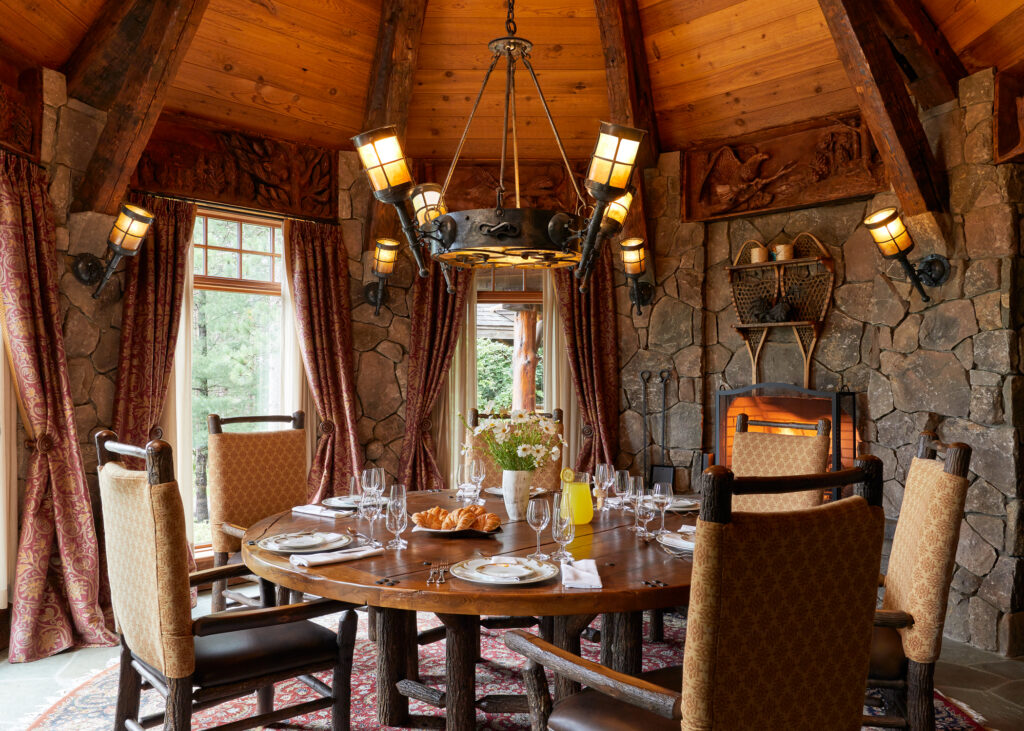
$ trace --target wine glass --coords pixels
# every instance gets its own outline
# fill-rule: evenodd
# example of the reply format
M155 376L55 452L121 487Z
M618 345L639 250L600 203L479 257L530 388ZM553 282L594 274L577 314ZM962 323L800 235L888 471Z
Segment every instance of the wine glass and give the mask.
M362 471L360 481L360 486L362 494L361 504L365 501L368 495L372 495L376 491L380 484L380 475L375 468L367 468Z
M556 552L551 555L551 559L557 562L562 562L572 564L574 559L571 553L566 550L566 546L575 539L575 526L572 511L571 504L564 493L557 493L554 497L553 504L552 535L559 548Z
M468 502L475 503L478 499L481 491L482 483L485 478L485 466L483 460L479 458L474 458L469 462L468 469L468 477L473 486L467 492Z
M614 473L611 465L606 463L596 464L594 475L595 488L600 491L599 494L602 513L611 510L608 502L609 492Z
M364 489L364 497L360 504L360 515L369 522L369 537L368 546L374 548L379 548L383 545L374 538L375 524L381 513L381 501L376 494L367 495Z
M536 532L537 540L537 548L536 552L527 556L528 559L539 561L547 560L550 556L540 551L540 536L542 531L549 523L551 519L551 508L549 502L545 499L535 499L529 501L527 512L527 521L530 527Z
M654 534L659 536L669 533L665 528L665 514L667 509L671 504L673 497L673 491L671 483L657 483L652 487L651 500L656 508L660 510L661 518L661 522L660 529Z
M387 544L387 548L398 550L408 546L408 542L401 538L401 534L407 526L407 496L405 484L393 484L390 490L390 498L386 510L386 529L394 534L394 539Z
M651 496L642 495L636 506L636 511L638 523L640 524L637 533L642 538L649 539L652 535L647 528L648 523L654 518L656 511L656 506Z
M642 530L639 524L639 507L644 499L644 491L643 478L640 476L629 476L629 489L626 500L632 505L634 516L634 525L628 530L642 535Z
M619 501L619 506L623 513L630 513L629 500L628 502L630 484L629 473L625 470L620 470L615 473L612 485L615 495Z

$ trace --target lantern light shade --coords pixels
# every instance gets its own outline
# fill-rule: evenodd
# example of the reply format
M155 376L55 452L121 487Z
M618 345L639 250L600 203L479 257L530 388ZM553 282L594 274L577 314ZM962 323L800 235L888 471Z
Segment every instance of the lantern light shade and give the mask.
M376 242L373 264L373 272L377 277L385 278L391 275L394 271L400 246L397 240L389 238L379 238Z
M604 214L606 220L613 221L621 228L627 215L631 205L633 197L633 190L627 190L623 195L610 202Z
M638 277L644 273L646 266L644 240L640 238L631 238L621 241L621 256L626 276L629 277Z
M140 248L154 219L154 215L142 208L128 203L122 203L116 220L108 238L108 244L117 251L124 254L134 255Z
M862 222L871 234L882 256L886 258L894 258L907 253L913 249L914 243L904 223L895 208L885 208L871 214Z
M412 189L410 196L417 225L422 227L440 216L446 214L448 210L441 196L442 190L441 186L435 183L425 183L417 186Z
M376 197L383 202L393 203L405 199L413 183L408 164L399 141L396 126L386 126L365 132L352 138Z
M623 195L628 187L634 168L639 146L646 132L642 130L625 126L602 122L596 146L592 157L585 184L589 192L598 200L610 202Z

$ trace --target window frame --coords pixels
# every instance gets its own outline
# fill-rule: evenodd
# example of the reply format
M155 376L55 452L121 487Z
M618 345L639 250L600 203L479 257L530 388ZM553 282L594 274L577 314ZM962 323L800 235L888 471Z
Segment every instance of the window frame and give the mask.
M283 272L284 253L283 246L278 251L277 242L277 231L281 231L281 238L283 243L283 220L272 216L263 216L225 211L198 205L196 216L202 218L203 234L203 244L195 244L195 231L190 245L193 289L282 296L282 282L277 279L277 263L281 263ZM233 222L238 228L239 248L232 248L210 245L208 225L210 218ZM209 275L209 251L221 251L238 254L238 277L226 277ZM271 248L270 252L245 249L242 224L263 226L271 229ZM243 258L245 254L267 257L271 260L271 281L247 279L242 276ZM195 249L203 249L203 274L195 273Z

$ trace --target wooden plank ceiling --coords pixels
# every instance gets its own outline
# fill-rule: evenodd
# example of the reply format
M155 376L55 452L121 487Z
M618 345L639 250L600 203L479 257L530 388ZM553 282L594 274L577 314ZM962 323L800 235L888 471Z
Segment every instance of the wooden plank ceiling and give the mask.
M698 140L729 136L854 108L857 104L816 0L638 0L663 151L679 148ZM236 128L333 147L348 148L348 137L360 131L379 22L378 0L212 0L167 98L166 114L198 116ZM452 154L490 57L485 43L504 34L505 0L429 0L410 108L407 147L412 156L447 159ZM537 44L532 57L570 156L581 159L591 152L598 121L609 114L599 30L593 0L517 0L519 33ZM1024 0L922 0L926 9L970 71L993 65L1004 68L1024 59ZM0 0L0 45L6 55L60 69L102 10L103 0ZM557 152L528 74L518 73L521 151L524 158L556 159ZM464 151L467 158L493 159L499 150L504 73L495 72Z

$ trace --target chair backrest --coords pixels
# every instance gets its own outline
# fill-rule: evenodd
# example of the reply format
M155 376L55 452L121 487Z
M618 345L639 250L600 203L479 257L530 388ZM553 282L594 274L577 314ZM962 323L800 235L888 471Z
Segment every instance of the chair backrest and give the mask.
M955 559L968 486L967 476L972 449L963 443L941 444L930 431L920 435L918 454L912 461L907 477L887 570L883 608L903 610L913 617L914 623L911 627L899 629L905 655L911 660L921 663L934 662L939 656L950 584L955 565ZM945 463L935 459L937 447L945 452Z
M747 432L748 420L747 414L738 414L731 456L731 469L734 475L743 477L752 476L775 477L824 473L828 468L828 458L830 450L830 421L826 419L818 420L816 435L807 436L773 433ZM823 503L824 491L809 491L775 494L736 495L732 507L739 511L769 512L808 508Z
M125 642L134 654L169 678L188 677L194 670L194 650L191 623L187 536L182 502L173 471L172 449L165 441L150 441L144 449L118 443L115 432L104 430L95 436L98 458L107 565L114 614ZM129 470L119 461L118 454L146 459L147 471Z
M464 465L468 465L469 461L475 457L479 457L483 461L485 469L484 487L501 486L503 471L491 455L483 438L473 434L471 430L466 430L466 448ZM558 491L562 463L560 459L548 462L535 472L533 485L554 491ZM500 419L501 415L493 415L481 414L474 408L470 413L469 425L474 428L479 425L481 419ZM562 409L555 409L553 414L540 414L544 416L550 418L557 423L559 436L563 436Z
M682 731L728 731L755 727L768 731L852 731L860 729L884 526L881 504L881 468L876 457L861 461L862 469L795 478L734 480L728 469L717 465L704 471L704 497L698 522L684 660L682 699ZM860 480L856 496L803 510L763 513L731 512L732 493L758 490L819 489Z
M215 414L208 416L209 435L207 473L207 489L213 548L215 552L234 552L240 550L240 540L219 530L224 522L246 527L269 515L289 509L306 501L307 490L306 443L303 411L297 411L293 415L222 418ZM274 431L235 433L222 432L222 425L254 422L288 422L293 428Z

